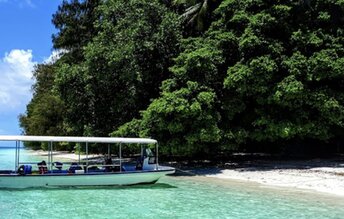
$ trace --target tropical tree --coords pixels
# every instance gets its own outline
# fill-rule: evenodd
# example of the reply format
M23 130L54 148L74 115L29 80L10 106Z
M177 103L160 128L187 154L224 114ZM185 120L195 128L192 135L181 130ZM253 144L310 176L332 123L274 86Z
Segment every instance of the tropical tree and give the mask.
M181 15L184 23L184 27L187 33L192 35L196 35L202 33L207 30L210 25L212 21L212 13L220 4L222 0L173 0L173 5L185 8Z
M215 11L215 19L209 29L203 36L184 40L183 50L175 60L175 65L170 68L173 74L162 86L162 95L156 100L142 113L142 117L122 126L116 133L139 133L143 136L158 136L168 142L172 148L180 148L180 142L174 141L174 136L166 134L162 137L155 133L173 133L174 127L178 130L188 127L178 138L184 140L185 150L197 147L200 142L188 142L188 133L193 133L184 122L175 123L175 113L186 104L182 100L178 106L165 100L167 96L188 88L190 83L195 83L211 92L213 98L206 110L202 110L202 118L214 118L210 124L217 129L220 136L210 139L205 145L223 152L229 152L237 149L242 150L278 152L290 152L290 144L297 152L304 151L308 153L314 151L332 150L330 142L340 141L344 128L344 97L342 92L344 79L344 29L344 2L323 0L300 1L224 0ZM210 128L205 124L200 124L196 127L191 127L193 131ZM183 120L196 121L192 113ZM149 115L154 106L154 117ZM170 104L172 104L172 112L168 111Z
M160 97L154 100L146 110L142 112L142 120L135 119L119 128L116 132L112 133L113 136L132 136L151 137L159 139L163 146L160 152L171 157L176 155L185 157L196 156L199 158L205 158L205 155L212 156L218 152L215 143L218 143L221 137L221 132L217 125L221 115L214 109L214 102L216 102L216 95L212 90L195 82L187 81L187 86L179 89L173 80L165 80L163 87L163 91Z
M52 22L59 31L52 36L53 44L54 48L59 50L68 51L65 58L72 59L68 61L79 62L83 60L83 47L86 46L97 33L94 23L99 17L96 9L101 2L100 0L63 0L63 1L54 15L53 14Z
M64 119L64 113L65 107L63 101L59 97L54 91L54 84L53 86L55 75L55 68L53 64L49 63L50 64L40 64L35 67L34 72L34 77L36 82L33 87L33 98L27 106L26 113L19 116L20 127L23 129L24 134L30 135L49 136L57 136L64 135L64 127L63 123ZM26 146L35 149L40 149L45 144L26 143ZM65 149L67 148L62 148L58 147L58 149Z
M83 52L85 59L82 63L76 64L63 63L58 71L55 85L62 98L67 105L67 122L72 132L84 135L106 136L117 127L137 116L140 110L145 109L151 100L159 95L159 87L162 81L169 77L168 69L179 50L178 42L181 37L180 24L178 17L158 1L106 1L96 9L103 16L95 23L98 34L84 48Z

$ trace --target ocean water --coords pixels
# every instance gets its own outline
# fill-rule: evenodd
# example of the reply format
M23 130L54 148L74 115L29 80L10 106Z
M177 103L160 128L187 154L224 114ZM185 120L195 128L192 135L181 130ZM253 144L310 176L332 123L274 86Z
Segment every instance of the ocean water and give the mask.
M312 218L344 218L344 198L301 191L262 187L255 184L209 179L201 177L163 177L155 185L124 186L84 188L48 189L0 190L0 218L14 219L19 218L47 218L51 219L56 218L66 219L79 218L178 218L229 218L238 219L242 218L263 219L285 218L289 219ZM0 149L0 169L13 169L14 155L14 149ZM41 157L32 157L22 150L21 159L41 160Z

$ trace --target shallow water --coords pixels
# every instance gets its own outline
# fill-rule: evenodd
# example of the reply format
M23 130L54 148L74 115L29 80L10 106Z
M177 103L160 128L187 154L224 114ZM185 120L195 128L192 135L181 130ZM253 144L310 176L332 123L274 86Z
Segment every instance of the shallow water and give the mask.
M265 218L344 218L344 199L338 197L323 195L318 195L308 192L271 188L263 188L259 185L211 179L200 177L163 177L157 184L151 185L116 187L73 188L61 189L0 190L0 218L111 218ZM0 149L0 167L13 168L13 159L8 154L14 154L14 149ZM42 160L42 158L28 156L23 149L21 155L26 159Z

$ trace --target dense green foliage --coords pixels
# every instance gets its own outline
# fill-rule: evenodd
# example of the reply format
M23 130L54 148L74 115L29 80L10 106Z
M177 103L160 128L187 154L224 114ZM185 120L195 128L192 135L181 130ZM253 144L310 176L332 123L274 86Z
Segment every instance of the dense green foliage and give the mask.
M29 133L31 135L49 135L54 136L63 135L63 125L64 105L59 96L53 89L54 86L55 68L52 64L41 64L36 66L34 70L34 76L36 79L36 83L33 87L33 98L27 106L27 110L26 115L20 115L19 119L21 127L25 128L25 133ZM26 146L36 149L44 148L46 145L39 145L31 143L27 143ZM67 149L65 148L58 148L61 149Z
M310 5L306 3L283 1L276 2L262 1L223 1L216 11L215 20L204 36L185 40L184 49L176 59L176 63L171 69L173 76L162 85L162 95L143 112L141 120L133 120L134 126L128 123L113 134L137 133L136 127L142 136L154 136L173 146L176 151L181 144L185 151L199 152L193 148L199 147L205 152L212 150L229 151L237 148L242 149L280 151L290 144L307 144L313 140L320 142L330 142L335 139L339 140L343 131L343 78L344 72L343 51L343 3L335 1L312 1ZM179 92L186 90L197 92L195 88L190 89L190 84L198 84L208 91L207 104L198 104L200 114L195 114L193 110L189 110L186 103L193 105L195 99L187 97L180 101ZM183 118L176 116L182 111ZM196 125L190 128L189 123ZM198 119L205 123L197 123ZM210 139L208 133L212 133Z
M212 20L212 14L214 10L218 7L221 2L220 0L172 0L172 5L176 7L178 12L178 9L182 11L181 16L185 33L188 35L198 35L203 33L207 29L208 29L211 24Z
M344 0L272 1L255 0L191 1L161 1L155 0L137 1L89 1L95 3L88 5L79 1L64 2L58 12L63 14L66 9L93 11L89 15L84 13L75 20L57 19L55 14L54 23L61 30L54 38L55 47L67 50L63 56L51 66L43 66L43 72L36 75L35 95L28 107L27 114L21 118L21 124L27 134L48 134L105 136L112 132L112 136L136 136L157 138L162 144L162 154L169 155L208 157L224 156L234 150L247 151L290 152L290 147L297 147L299 152L343 150L344 114ZM72 41L76 39L73 31L84 26L84 19L93 21L90 33L80 32L81 36L77 43ZM44 91L43 80L50 80L49 92ZM52 66L53 79L44 78ZM79 55L73 55L76 47ZM75 7L80 4L86 7Z
M21 117L21 124L26 134L54 135L99 136L107 136L119 126L129 121L147 107L151 100L158 96L160 83L171 75L168 69L172 64L173 59L179 52L179 42L181 38L181 27L178 15L172 12L165 6L157 1L142 2L138 0L128 1L107 1L101 4L97 1L64 1L58 11L54 16L53 21L60 32L54 36L53 41L56 48L62 49L63 56L53 64L54 70L52 74L53 94L47 93L39 88L45 84L40 82L39 74L35 74L37 91L34 98L28 106L26 116ZM59 133L51 133L41 121L47 120L54 122L41 113L37 115L39 120L33 117L33 111L45 111L44 104L33 100L42 94L51 95L57 94L62 103L62 114L56 113L56 117L63 126ZM99 17L85 18L88 11L93 11ZM33 130L29 126L39 126L41 131ZM87 31L89 28L98 32ZM79 39L78 44L73 41ZM100 4L94 9L96 3Z
M77 63L83 60L83 47L87 45L97 33L97 28L92 24L98 19L99 15L96 9L100 5L100 0L89 0L85 1L71 0L72 1L63 0L57 11L53 16L52 22L59 31L59 32L53 35L52 38L53 44L55 49L62 49L68 51L64 58L66 63L66 61Z

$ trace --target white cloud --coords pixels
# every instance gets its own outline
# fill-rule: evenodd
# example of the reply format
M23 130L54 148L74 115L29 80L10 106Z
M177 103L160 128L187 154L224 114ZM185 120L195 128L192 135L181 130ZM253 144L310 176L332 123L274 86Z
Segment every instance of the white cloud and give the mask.
M34 81L32 78L32 72L36 63L32 61L33 56L31 50L19 50L15 49L6 54L0 61L0 112L9 112L15 110L25 111L25 106L30 100L32 96L31 88Z
M24 2L20 1L19 5L20 3L20 7L23 7L28 6L34 8L35 8L35 6L32 2L31 0L24 0Z
M19 4L17 5L21 8L25 8L24 7L28 6L32 8L35 8L35 6L33 2L31 1L33 0L10 0L12 1L6 0L0 0L0 3L6 3Z
M54 50L50 56L43 61L43 63L49 64L53 64L54 63L59 59L60 59L62 55L68 52L69 51L64 49L60 49L58 50Z

